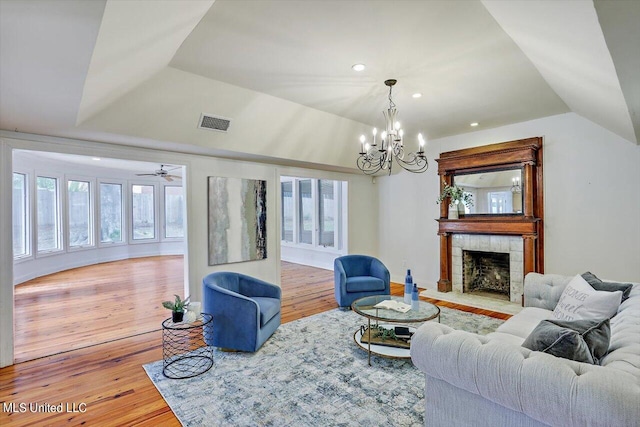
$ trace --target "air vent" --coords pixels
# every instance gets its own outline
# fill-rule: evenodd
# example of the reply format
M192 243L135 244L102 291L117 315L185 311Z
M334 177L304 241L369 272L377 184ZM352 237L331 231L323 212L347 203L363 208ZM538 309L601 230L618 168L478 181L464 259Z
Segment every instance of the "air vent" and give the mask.
M227 132L230 125L231 120L223 117L202 113L200 117L198 128L217 131L223 132Z

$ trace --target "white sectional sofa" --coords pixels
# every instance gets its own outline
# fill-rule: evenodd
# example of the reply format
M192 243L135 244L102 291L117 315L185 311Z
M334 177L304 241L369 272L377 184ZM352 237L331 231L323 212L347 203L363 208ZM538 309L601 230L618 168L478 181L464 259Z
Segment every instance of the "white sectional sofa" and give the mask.
M629 298L620 305L617 313L611 320L611 339L608 353L598 365L572 361L522 347L523 341L541 320L549 318L565 287L572 278L558 275L529 273L524 283L525 305L523 311L509 319L495 332L486 336L455 330L445 325L433 322L424 323L412 338L411 357L415 366L425 373L425 426L509 426L563 426L576 427L597 426L626 427L640 426L640 284L634 283Z

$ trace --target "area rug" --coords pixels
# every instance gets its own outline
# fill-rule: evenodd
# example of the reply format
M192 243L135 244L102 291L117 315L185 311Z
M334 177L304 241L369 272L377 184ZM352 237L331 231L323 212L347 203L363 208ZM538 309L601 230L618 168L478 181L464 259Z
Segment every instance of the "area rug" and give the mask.
M423 426L424 402L424 376L409 360L396 360L372 356L372 367L367 366L367 354L354 343L353 334L361 325L366 324L366 319L351 311L336 309L282 325L258 352L251 354L214 351L214 366L207 372L194 378L177 380L163 377L161 360L144 366L146 372L183 426L377 426L382 425L405 426ZM452 327L482 334L495 330L504 321L488 317L441 307L441 322Z

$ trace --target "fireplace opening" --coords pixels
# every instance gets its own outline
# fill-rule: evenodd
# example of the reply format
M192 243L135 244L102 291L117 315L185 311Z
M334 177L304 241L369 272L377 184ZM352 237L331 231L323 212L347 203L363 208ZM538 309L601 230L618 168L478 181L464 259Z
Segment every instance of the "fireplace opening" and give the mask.
M472 251L463 250L463 292L483 296L501 299L509 301L510 297L510 269L509 254L507 253Z

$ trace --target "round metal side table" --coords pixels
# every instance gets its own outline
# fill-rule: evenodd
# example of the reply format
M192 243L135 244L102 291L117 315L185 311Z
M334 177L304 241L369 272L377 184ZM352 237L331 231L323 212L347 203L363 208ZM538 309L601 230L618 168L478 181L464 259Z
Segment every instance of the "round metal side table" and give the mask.
M174 379L181 379L194 377L208 371L213 365L213 347L208 346L206 342L212 339L213 315L203 313L192 323L182 322L174 323L170 317L162 322L163 332L163 373L166 377Z

